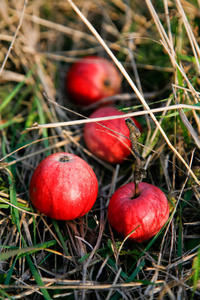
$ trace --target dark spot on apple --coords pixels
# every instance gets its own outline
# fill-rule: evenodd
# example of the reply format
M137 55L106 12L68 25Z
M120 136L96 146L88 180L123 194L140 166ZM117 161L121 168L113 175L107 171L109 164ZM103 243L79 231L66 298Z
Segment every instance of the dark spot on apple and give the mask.
M110 79L105 79L104 81L104 85L107 87L108 87L112 84L111 83Z
M69 161L69 157L68 156L65 156L61 157L59 161L62 162L68 162Z
M33 192L37 192L35 191L37 190L35 186L33 189Z

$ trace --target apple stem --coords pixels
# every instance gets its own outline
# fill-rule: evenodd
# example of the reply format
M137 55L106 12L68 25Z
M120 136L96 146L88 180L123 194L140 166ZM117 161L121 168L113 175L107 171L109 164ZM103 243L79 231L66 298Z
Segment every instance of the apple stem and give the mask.
M133 198L137 198L139 196L138 189L139 182L136 180L135 179L135 175L134 177L135 189Z
M139 183L146 175L146 171L144 168L144 159L139 153L137 141L141 134L139 129L138 128L135 124L132 118L128 118L124 120L130 132L130 137L132 145L132 152L135 158L135 164L134 173L135 193L133 198L135 198L139 196L139 190L138 185L139 187Z
M139 183L140 183L142 179L141 172L135 169L134 172L134 178L135 190L133 198L135 198L139 196Z

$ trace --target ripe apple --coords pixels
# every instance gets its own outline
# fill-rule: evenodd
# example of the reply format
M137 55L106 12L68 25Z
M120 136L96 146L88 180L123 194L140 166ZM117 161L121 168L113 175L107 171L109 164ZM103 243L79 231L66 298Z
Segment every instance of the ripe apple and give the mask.
M110 163L119 164L123 162L131 153L130 151L131 147L131 142L129 138L130 133L128 128L125 123L125 119L115 119L111 120L103 121L96 123L87 123L84 128L84 133L83 137L86 145L89 150L95 155L101 159L105 161ZM101 117L118 115L122 115L125 113L118 111L115 107L109 106L105 107L102 107L98 109L90 115L90 118L94 118ZM134 119L136 126L142 131L141 125ZM109 129L102 127L100 124L109 128ZM116 133L112 131L118 132Z
M85 215L92 207L96 201L98 190L98 182L95 174L90 166L81 158L73 154L62 152L64 153L56 153L49 156L39 163L35 170L31 179L29 191L31 201L35 208L45 215L58 220L71 220Z
M142 242L147 240L154 236L163 226L169 217L169 206L168 201L164 193L157 187L153 185L146 183L140 182L138 187L139 195L138 197L134 198L135 190L135 183L129 183L117 189L111 198L109 203L108 210L108 219L110 224L116 232L124 238L135 229L135 231L130 235L129 240L136 242Z
M108 60L104 58L96 56L88 56L73 64L69 70L66 75L66 89L70 100L74 103L81 106L86 106L96 102L105 97L111 96L115 94L120 93L121 89L121 77L116 67Z

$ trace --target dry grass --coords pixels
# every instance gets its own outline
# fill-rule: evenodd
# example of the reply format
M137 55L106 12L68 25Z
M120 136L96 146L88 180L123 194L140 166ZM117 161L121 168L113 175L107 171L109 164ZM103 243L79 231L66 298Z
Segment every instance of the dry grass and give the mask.
M155 7L149 0L143 1L102 0L94 1L43 1L14 1L2 0L0 9L0 175L0 299L198 299L200 295L199 271L200 263L200 227L199 150L200 146L199 97L199 16L200 3L192 1L155 1ZM131 244L126 240L122 241L111 229L107 221L107 207L111 196L117 187L132 180L132 167L135 158L131 158L123 164L115 166L104 163L92 155L85 147L82 137L83 124L90 121L88 117L93 108L79 109L69 102L64 87L64 77L71 63L88 54L96 54L109 58L116 64L123 76L123 93L112 98L113 104L126 112L128 116L137 116L144 127L144 131L139 141L140 150L146 161L147 175L146 181L156 185L165 191L171 205L170 220L160 233L148 242L137 244ZM68 222L51 220L35 211L29 200L28 189L31 176L38 163L47 155L61 151L75 153L87 161L95 171L99 182L99 191L98 198L92 210L79 220Z

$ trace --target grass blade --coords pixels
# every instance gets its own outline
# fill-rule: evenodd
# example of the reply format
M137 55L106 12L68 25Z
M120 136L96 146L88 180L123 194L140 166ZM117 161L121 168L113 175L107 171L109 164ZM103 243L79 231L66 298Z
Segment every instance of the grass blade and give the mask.
M45 286L38 272L33 263L28 254L26 254L26 258L30 268L32 274L35 280L38 285L43 287ZM41 291L45 299L46 300L50 300L52 299L49 294L47 290L47 289L42 288Z
M33 74L34 70L34 68L28 72L25 77L23 81L18 84L13 90L6 98L2 103L0 106L0 112L4 109L17 94L22 88L26 82L27 79Z
M65 241L60 231L57 221L54 219L52 219L52 222L57 233L59 238L64 250L65 250L66 254L66 255L70 256L70 255L66 246Z

